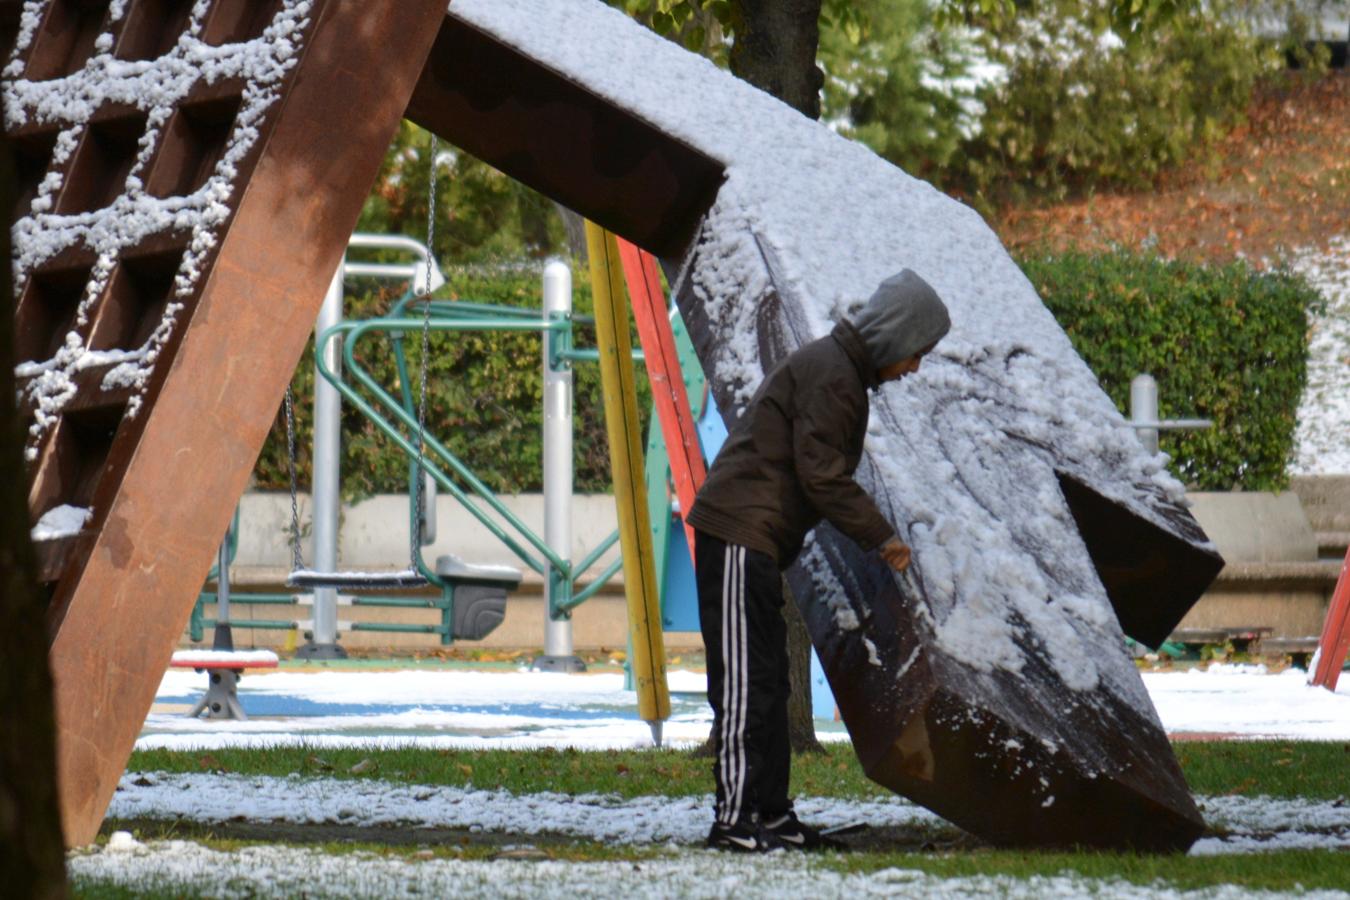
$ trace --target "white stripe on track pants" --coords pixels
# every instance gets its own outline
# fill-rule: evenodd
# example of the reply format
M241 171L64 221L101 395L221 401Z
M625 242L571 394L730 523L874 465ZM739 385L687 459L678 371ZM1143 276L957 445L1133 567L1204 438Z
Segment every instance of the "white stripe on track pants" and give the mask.
M730 825L758 814L768 819L787 811L790 756L787 715L789 684L781 575L774 560L766 554L697 531L696 536L697 582L702 633L707 653L708 695L714 714L713 732L717 822Z

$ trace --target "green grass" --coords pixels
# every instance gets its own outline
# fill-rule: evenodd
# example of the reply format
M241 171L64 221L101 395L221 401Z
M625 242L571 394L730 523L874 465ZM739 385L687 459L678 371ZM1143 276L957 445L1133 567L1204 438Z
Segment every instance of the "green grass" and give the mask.
M135 752L127 769L136 772L184 772L217 771L284 776L294 774L343 778L374 778L407 783L506 790L516 793L556 792L567 794L602 793L630 797L646 795L695 796L712 792L711 759L687 750L585 751L544 749L525 751L462 751L413 748L385 750L291 748L227 749L207 753L158 750ZM793 790L802 795L854 798L889 796L889 792L866 779L849 746L833 745L823 754L796 758L793 769ZM374 764L358 775L350 771L368 759Z
M445 751L416 749L374 751L302 748L194 752L157 750L134 753L128 769L133 772L227 771L255 775L382 779L397 782L531 792L685 796L711 793L711 760L688 751ZM1255 890L1343 889L1350 881L1350 854L1329 850L1210 856L1154 856L1129 853L1012 851L979 846L948 825L891 844L889 835L854 853L812 857L813 869L865 874L889 868L919 870L936 877L1001 876L1020 879L1069 873L1080 877L1183 890L1229 885ZM379 829L316 833L279 824L259 837L232 824L143 820L105 823L104 830L130 829L142 840L187 839L221 851L232 852L259 842L304 846L329 856L368 852L415 862L427 859L491 860L505 843L533 843L555 860L641 862L693 852L664 846L617 846L556 836L525 838L450 830L399 835ZM1178 744L1174 747L1193 791L1206 795L1238 794L1326 800L1350 796L1350 744L1246 741ZM890 795L866 779L848 745L830 745L825 753L794 759L793 792L802 795L860 799ZM84 879L75 885L75 896L111 900L147 896L197 896L192 892L151 884L135 890Z
M1339 742L1237 741L1183 742L1173 746L1192 791L1201 794L1224 794L1321 799L1350 798L1350 744Z
M711 760L686 750L661 750L592 752L568 750L496 751L463 751L414 748L386 750L288 748L230 749L205 752L154 750L134 753L127 770L178 772L220 771L277 776L298 775L343 778L372 778L407 783L506 790L516 793L556 792L568 794L601 793L630 797L644 795L689 796L712 792ZM1244 741L1240 742L1185 742L1174 746L1192 790L1200 794L1235 794L1331 799L1350 796L1350 743ZM858 799L889 796L889 792L866 779L849 746L834 744L824 754L796 757L793 764L793 792L800 795ZM371 763L358 775L350 771L368 759Z

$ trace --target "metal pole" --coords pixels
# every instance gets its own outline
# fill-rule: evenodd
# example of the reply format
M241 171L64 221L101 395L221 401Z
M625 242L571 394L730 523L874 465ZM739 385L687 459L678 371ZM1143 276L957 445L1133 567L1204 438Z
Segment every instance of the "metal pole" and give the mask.
M1135 431L1141 443L1149 453L1156 454L1159 449L1159 430L1155 427L1139 427L1139 423L1157 424L1158 420L1158 389L1156 380L1149 374L1139 374L1132 379L1130 386L1130 416L1132 423L1136 423Z
M315 380L312 498L312 566L318 572L332 572L337 570L339 504L341 396L336 389L316 371ZM297 656L304 658L344 658L348 655L337 643L337 593L334 587L314 589L314 626L308 642L297 650ZM316 336L343 321L343 265L338 265L316 321ZM324 348L324 360L331 372L340 373L341 361L340 338L333 338Z
M544 542L569 568L564 572L549 563L545 572L545 630L544 655L534 660L534 668L551 671L584 671L584 663L574 654L571 615L558 607L570 597L572 588L571 571L573 466L573 378L569 361L556 357L556 345L564 332L550 332L543 342L544 411L543 440ZM565 263L555 260L546 265L543 277L543 314L546 319L570 319L572 312L571 270Z
M230 621L229 547L230 533L228 529L219 549L218 559L216 624L213 639L213 650L226 651L233 651L232 631Z

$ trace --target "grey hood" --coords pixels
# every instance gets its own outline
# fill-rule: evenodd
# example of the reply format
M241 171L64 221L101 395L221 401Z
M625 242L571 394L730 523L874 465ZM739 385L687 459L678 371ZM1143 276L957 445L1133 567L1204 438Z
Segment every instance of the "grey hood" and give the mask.
M905 269L881 283L863 308L852 316L852 323L862 337L875 369L881 369L905 359L934 344L947 334L951 324L947 308L932 287L912 270Z

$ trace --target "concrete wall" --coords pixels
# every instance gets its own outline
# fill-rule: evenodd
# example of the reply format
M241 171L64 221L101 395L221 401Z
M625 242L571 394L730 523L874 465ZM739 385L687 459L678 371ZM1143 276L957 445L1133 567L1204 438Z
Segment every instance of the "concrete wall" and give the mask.
M1297 495L1291 492L1194 492L1187 495L1192 504L1191 511L1227 562L1248 561L1308 561L1317 559L1317 541Z
M1273 629L1271 636L1297 638L1319 635L1339 568L1338 564L1318 562L1318 539L1298 495L1291 491L1277 494L1264 492L1199 492L1188 494L1195 516L1228 563L1211 588L1181 622L1179 629L1242 629L1264 627Z
M1291 490L1298 495L1314 531L1323 532L1350 532L1350 475L1333 476L1299 476L1291 479Z
M338 564L358 570L405 569L409 559L409 509L407 495L380 495L343 508L339 530ZM288 493L248 493L241 500L239 547L232 574L239 583L279 583L292 566L290 550L291 510ZM509 565L524 571L526 581L538 584L543 580L452 497L442 496L437 503L437 541L423 552L429 563L441 554L452 553L471 563ZM581 560L618 527L614 502L611 495L576 495L573 507L573 560ZM543 532L543 495L527 494L502 497L504 505L537 535ZM299 498L303 555L307 563L312 560L309 538L311 507L307 494ZM616 545L594 569L599 572L618 555ZM524 539L516 538L536 555Z
M459 648L541 648L545 618L542 577L527 566L453 498L442 495L437 505L437 540L423 552L429 562L449 552L470 563L508 565L523 571L522 587L508 598L505 621L482 642L458 641ZM284 581L291 568L291 511L289 494L249 493L241 501L239 546L230 577L236 592L285 592ZM344 567L366 571L402 569L409 563L408 501L405 495L384 495L344 507L339 532L339 564ZM608 585L573 612L573 639L577 650L624 650L627 640L627 617L621 570ZM581 560L617 528L615 502L611 495L579 495L574 498L572 559ZM339 641L350 650L431 650L440 646L436 636L343 630ZM436 611L343 606L339 610L340 621L436 623ZM312 618L312 606L234 604L230 618L237 623L252 619L293 621ZM536 534L543 531L543 495L504 496L504 505ZM293 633L239 627L234 635L238 646L285 648ZM696 633L673 632L666 635L666 647L675 650L702 650L701 637ZM307 495L299 496L304 560L313 560L309 542L310 503ZM598 574L619 555L616 545L589 571ZM215 604L205 605L204 616L215 618Z
M1304 506L1316 511L1318 530L1350 528L1350 482L1350 477L1294 483L1299 493L1190 493L1193 512L1230 565L1180 625L1184 628L1273 628L1275 636L1300 637L1319 633L1339 566L1317 561L1317 539ZM541 577L525 565L452 497L441 497L437 510L437 541L425 552L428 561L450 552L469 562L516 566L525 575L520 589L509 598L505 622L484 642L459 642L461 647L530 648L542 645L544 614ZM290 498L285 494L250 493L242 499L240 546L231 574L237 590L281 590L289 567ZM406 566L408 556L407 497L379 496L343 509L339 553L340 565L361 570L396 569ZM574 613L574 642L578 650L622 649L626 644L626 615L621 574ZM574 499L572 559L582 559L616 528L615 506L610 495L583 495ZM341 641L350 649L432 649L440 645L430 636L347 631ZM370 621L433 622L434 612L343 607L338 618ZM292 620L312 617L308 606L235 606L235 621L248 618ZM543 506L540 494L503 497L505 505L529 527L542 532ZM240 645L285 646L285 632L238 630ZM668 633L666 645L677 650L701 648L697 633ZM305 560L313 558L308 543L309 501L300 496ZM591 571L599 573L618 553L616 546Z

